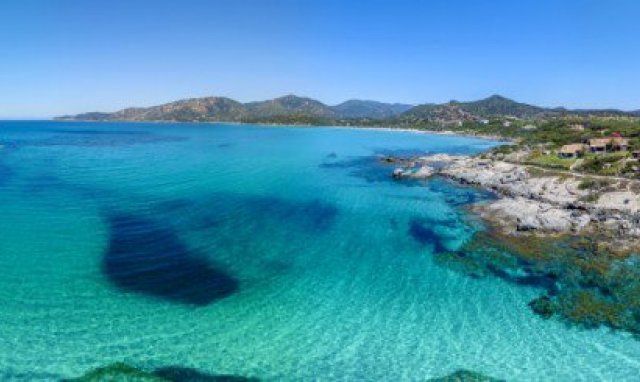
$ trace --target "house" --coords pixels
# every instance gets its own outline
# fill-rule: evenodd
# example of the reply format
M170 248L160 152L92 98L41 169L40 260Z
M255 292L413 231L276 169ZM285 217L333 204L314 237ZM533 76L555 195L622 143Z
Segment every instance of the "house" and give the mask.
M596 153L604 153L612 151L627 151L629 144L629 140L618 135L606 138L594 138L589 140L589 147L591 152Z
M620 136L615 136L611 139L612 143L612 150L615 151L627 151L629 146L629 140Z
M481 119L480 122L482 124L489 124L490 121L486 119Z
M536 125L528 124L523 127L524 130L533 130L537 129Z
M589 139L589 148L591 152L596 153L606 153L609 145L611 141L611 138L591 138L593 139Z
M510 127L512 123L511 121L505 121L502 123L503 127Z
M570 144L562 146L558 152L558 156L562 158L576 158L583 155L585 150L585 148L583 144Z
M578 131L584 131L585 129L584 125L582 124L572 124L570 127L571 130Z

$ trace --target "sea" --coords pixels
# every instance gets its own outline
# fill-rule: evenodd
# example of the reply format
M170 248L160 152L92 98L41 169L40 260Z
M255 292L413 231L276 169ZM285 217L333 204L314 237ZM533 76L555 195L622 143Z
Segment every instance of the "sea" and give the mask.
M0 121L0 381L55 381L79 376L92 369L121 361L145 371L174 370L202 378L243 377L267 381L424 381L464 369L509 381L640 381L640 341L628 333L576 327L554 318L546 320L534 314L526 304L544 291L534 286L517 285L495 277L473 278L433 261L435 252L457 250L485 226L467 207L496 198L485 191L435 178L424 181L395 181L391 176L394 167L381 158L439 153L472 154L488 150L500 142L460 136L356 128L272 126L216 123L108 123L37 121Z

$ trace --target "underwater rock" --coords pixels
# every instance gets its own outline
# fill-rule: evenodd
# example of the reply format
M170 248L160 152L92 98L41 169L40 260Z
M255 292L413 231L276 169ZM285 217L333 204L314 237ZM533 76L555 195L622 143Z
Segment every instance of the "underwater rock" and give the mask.
M557 308L550 298L547 296L541 296L534 299L527 304L533 311L535 313L542 317L542 318L547 319L551 318L555 313Z
M104 382L108 381L119 382L259 382L258 378L251 378L233 375L221 375L205 373L192 368L176 366L163 367L149 372L144 371L124 363L120 362L91 370L77 378L73 378L62 380L70 382Z
M463 253L459 252L443 252L435 254L435 260L438 265L470 277L477 279L487 276L489 273L486 268L485 264L481 263L471 256L467 256Z
M110 365L94 369L89 371L85 374L77 378L72 378L64 380L70 382L100 382L111 381L116 382L120 381L133 382L171 382L170 380L162 378L123 363L115 363Z
M489 274L516 285L531 286L543 289L546 294L533 300L528 304L532 311L546 319L554 316L568 323L585 328L595 328L603 326L640 334L640 256L633 252L617 251L609 245L605 236L599 235L579 236L573 235L557 236L552 239L531 234L510 235L497 231L477 232L459 251L452 253L434 254L438 264L474 277Z
M441 238L431 227L426 224L428 223L425 219L413 218L409 223L409 235L422 245L433 245L434 253L439 253L447 251L447 249L442 242Z
M404 178L417 179L425 179L430 177L434 174L434 170L432 168L425 166L416 169L412 168L396 168L393 172L392 176L396 179Z
M258 382L260 379L233 375L219 374L208 374L192 368L176 366L170 366L168 367L163 367L155 370L153 374L172 382Z
M108 217L110 232L109 244L104 256L102 269L107 278L117 287L126 291L140 293L179 303L202 306L235 293L239 288L239 281L219 269L196 252L190 249L184 244L173 230L157 222L138 216L126 214L114 214Z
M504 380L493 378L482 374L477 372L461 369L451 374L447 375L447 376L429 379L428 382L504 382Z

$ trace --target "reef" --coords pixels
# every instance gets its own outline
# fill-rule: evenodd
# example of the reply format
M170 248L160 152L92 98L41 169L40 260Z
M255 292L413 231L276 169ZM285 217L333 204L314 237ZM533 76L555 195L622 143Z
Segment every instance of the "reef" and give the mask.
M493 378L482 374L477 372L462 369L454 372L446 376L429 379L428 382L504 382L504 380Z
M102 270L105 276L118 288L125 291L144 294L174 302L197 306L203 306L236 293L239 289L239 281L208 260L201 254L189 248L170 227L144 217L122 213L109 215L107 219L110 230L109 244L103 258Z
M528 304L532 311L545 319L557 317L568 323L590 328L602 326L629 331L636 334L640 333L640 257L639 253L623 250L617 252L603 242L604 238L597 235L590 236L562 235L550 239L532 234L508 235L496 230L477 232L472 239L458 251L435 254L439 264L476 278L490 276L500 277L506 281L540 288L544 292Z
M440 245L436 245L435 258L437 263L475 278L493 276L515 284L541 288L542 294L528 303L531 310L544 319L555 317L586 328L605 326L638 334L640 330L640 197L635 186L628 182L616 184L609 182L596 191L581 186L585 181L568 174L544 175L535 174L525 166L482 157L453 156L439 154L411 159L412 167L396 169L392 177L412 179L437 175L463 184L476 186L495 193L497 199L471 204L467 209L483 218L485 229L476 232L468 242L455 251L448 251ZM410 232L414 239L439 242L421 226L415 225ZM595 192L598 198L589 198Z
M124 363L115 363L102 367L100 367L90 370L80 377L66 379L62 381L75 382L103 382L107 381L120 382L259 382L257 378L223 374L208 374L192 368L176 366L163 367L150 371L146 371L129 365Z
M123 363L116 363L91 370L79 377L66 379L63 381L72 382L99 382L110 381L143 382L169 382L169 380L156 376L151 373L143 371L139 369Z

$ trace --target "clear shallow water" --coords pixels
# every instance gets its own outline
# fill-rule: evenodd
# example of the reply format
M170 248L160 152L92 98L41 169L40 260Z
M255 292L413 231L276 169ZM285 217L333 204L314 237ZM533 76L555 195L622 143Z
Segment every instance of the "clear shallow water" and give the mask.
M525 304L540 291L491 278L475 280L435 265L430 254L435 248L455 249L479 228L464 212L464 204L489 196L436 179L424 184L394 183L388 178L391 168L378 166L374 155L386 152L478 152L493 143L467 138L395 132L322 128L276 128L234 125L113 124L35 122L0 122L0 269L0 379L50 380L79 375L89 368L122 361L148 369L170 366L190 367L206 373L251 376L267 380L423 380L464 368L511 380L569 381L636 380L640 369L640 342L628 335L601 330L586 331L536 317Z

